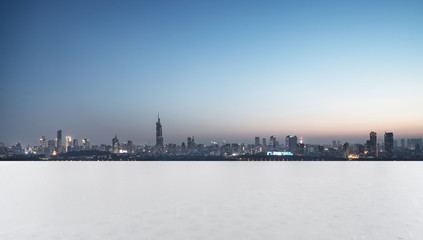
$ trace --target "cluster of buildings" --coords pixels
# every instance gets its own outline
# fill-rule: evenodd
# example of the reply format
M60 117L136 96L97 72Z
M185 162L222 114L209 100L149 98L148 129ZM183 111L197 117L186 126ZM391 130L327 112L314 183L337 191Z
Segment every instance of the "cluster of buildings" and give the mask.
M75 151L79 151L98 150L95 146L91 147L89 138L82 138L80 144L78 139L74 139L70 136L66 136L63 143L62 130L57 130L57 137L53 140L47 140L45 136L40 137L40 144L37 146L30 146L22 147L20 143L14 145L9 147L5 147L1 142L0 145L0 155L9 154L19 155L20 154L35 154L52 155L56 155L60 153Z
M80 142L70 136L66 136L63 143L62 130L58 130L55 140L47 140L45 136L40 138L40 144L37 146L28 146L24 148L18 143L12 146L7 147L0 143L0 157L23 154L29 154L51 156L72 152L89 151L100 151L118 155L185 156L219 156L226 157L242 155L305 156L311 156L354 159L365 158L388 158L418 156L422 154L423 143L421 138L415 139L401 139L400 143L394 139L394 134L391 132L385 132L383 139L383 143L378 142L377 132L371 132L367 141L362 144L351 144L347 142L333 141L331 145L325 145L305 144L302 137L289 135L283 138L282 144L275 136L270 136L268 140L257 136L254 139L254 144L234 143L221 142L223 143L212 142L208 145L202 144L196 144L194 136L187 137L187 141L180 144L174 144L172 143L164 144L162 124L161 124L159 115L156 124L156 144L152 146L148 145L134 145L132 140L120 141L116 135L112 139L111 144L91 145L89 138L82 138Z

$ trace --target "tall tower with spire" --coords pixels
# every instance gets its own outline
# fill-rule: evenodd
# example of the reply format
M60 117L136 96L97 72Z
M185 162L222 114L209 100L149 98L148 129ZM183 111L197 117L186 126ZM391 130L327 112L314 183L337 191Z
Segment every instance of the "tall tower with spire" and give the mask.
M162 151L164 148L163 142L162 127L160 120L160 117L158 113L158 121L156 123L156 147L157 151Z

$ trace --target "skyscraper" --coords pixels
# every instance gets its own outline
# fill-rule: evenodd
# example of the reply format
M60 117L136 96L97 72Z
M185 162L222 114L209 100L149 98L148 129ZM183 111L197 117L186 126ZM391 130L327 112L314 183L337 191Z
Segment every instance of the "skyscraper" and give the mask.
M127 145L127 149L128 153L133 153L133 141L132 140L128 140Z
M196 145L194 136L192 136L192 151L195 152L197 151L197 146Z
M56 147L56 143L55 140L49 140L48 143L48 150L49 154L51 154L55 151Z
M60 153L62 149L61 150L62 146L62 130L58 130L57 132L56 143L56 152Z
M88 138L83 138L82 140L82 144L83 150L90 150L90 139Z
M192 147L192 142L191 137L188 137L187 140L187 147L189 151Z
M298 144L297 136L293 136L289 135L286 138L285 142L285 146L286 150L292 153L296 153L297 149L297 142Z
M270 139L270 143L269 141L270 147L270 151L275 151L276 149L276 138L275 136L271 136Z
M79 151L79 144L78 139L75 138L73 141L73 151Z
M343 145L343 157L345 158L349 158L349 143L347 142L346 141Z
M305 144L304 144L300 142L300 143L297 144L297 150L296 148L297 152L297 155L302 156L304 155L305 151Z
M119 144L119 141L117 137L117 135L115 135L115 136L112 140L112 147L113 153L119 153L119 146L120 148Z
M162 152L164 148L163 141L162 130L162 126L161 124L159 114L158 117L158 121L156 123L156 150Z
M65 139L65 152L70 152L71 150L72 143L72 139L71 136L66 136Z
M257 135L255 138L255 145L256 147L260 145L260 139Z
M46 146L46 137L44 136L43 135L40 139L40 146L41 148L45 148Z
M377 142L377 133L372 131L370 134L370 139L371 140L367 141L367 148L368 154L366 154L370 157L378 157Z
M392 157L394 149L394 141L393 134L392 132L386 133L388 132L385 132L384 139L385 144L385 148L386 156L391 157Z
M44 136L43 135L41 139L40 137L40 143L39 152L44 153L45 153L47 148L46 137Z

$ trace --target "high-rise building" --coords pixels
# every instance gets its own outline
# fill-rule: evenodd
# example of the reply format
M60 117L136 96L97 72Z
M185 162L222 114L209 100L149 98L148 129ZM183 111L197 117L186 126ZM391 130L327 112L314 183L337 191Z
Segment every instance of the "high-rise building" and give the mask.
M194 136L190 137L188 137L187 140L187 145L186 145L188 153L189 152L196 152L197 150L197 145L196 145Z
M377 140L377 133L372 131L370 134L370 139L371 140L367 141L367 148L368 154L366 154L370 157L378 157Z
M78 139L75 138L73 141L73 145L72 148L73 146L73 151L79 151L79 144Z
M197 145L196 145L194 136L192 136L192 151L196 152L197 150Z
M127 147L127 143L124 141L123 141L120 148L119 152L122 153L127 153L128 151Z
M232 151L231 144L228 143L222 146L223 147L223 151L224 155L228 155L232 154Z
M48 150L49 154L51 154L55 151L56 147L56 143L55 140L49 140L48 143Z
M83 138L82 141L82 146L83 150L90 150L90 139L88 138Z
M65 139L65 152L70 152L71 150L72 143L72 139L71 136L66 136Z
M191 137L188 137L187 140L187 148L188 152L192 151L192 141Z
M360 157L363 157L365 152L365 148L364 145L360 144L358 147L358 153Z
M60 153L62 151L61 147L62 149L62 130L58 130L57 132L56 143L56 152Z
M400 142L401 142L400 145L401 143L401 148L405 148L406 147L405 143L405 139L401 139Z
M20 143L16 143L16 145L12 146L12 152L16 154L21 154L23 151L22 147Z
M119 147L120 149L119 141L117 137L117 135L115 135L115 136L112 140L112 152L115 153L119 153Z
M232 143L231 147L232 149L232 153L239 153L240 151L240 145L237 143Z
M133 153L134 152L133 149L133 141L132 140L128 140L127 145L127 149L128 153Z
M349 156L349 143L347 142L346 141L343 145L343 156L344 158L348 158Z
M392 157L394 149L394 142L393 133L391 132L385 132L384 139L385 144L385 148L386 156L391 157Z
M285 144L285 149L290 152L292 153L296 153L297 151L297 147L298 141L296 136L293 136L289 135L286 137Z
M162 152L164 150L163 139L162 130L162 126L161 124L159 114L158 117L158 121L156 123L156 151Z
M300 142L300 143L297 144L297 153L299 156L303 156L305 152L305 144Z
M266 138L263 138L262 141L263 148L266 149L267 147Z
M260 145L260 139L257 135L255 138L255 145L256 147Z
M270 147L270 151L275 151L276 149L276 138L275 136L271 136L270 139L270 143L269 141Z
M44 137L43 135L40 139L40 145L39 150L41 153L45 153L47 149L47 144L45 135Z

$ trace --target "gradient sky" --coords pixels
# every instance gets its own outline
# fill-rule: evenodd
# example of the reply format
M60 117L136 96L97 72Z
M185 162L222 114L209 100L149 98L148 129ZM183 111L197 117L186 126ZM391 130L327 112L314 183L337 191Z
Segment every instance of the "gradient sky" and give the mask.
M289 134L304 137L306 143L329 143L331 139L361 142L368 138L368 133L373 130L383 137L383 131L393 131L396 137L423 137L423 1L233 1L0 1L0 97L1 103L0 140L8 145L18 142L25 144L37 144L41 135L53 140L58 129L63 129L63 137L69 135L75 138L90 137L93 144L110 143L115 133L122 140L132 139L136 144L155 143L155 122L159 111L162 120L165 143L180 143L193 134L197 142L207 143L211 140L222 140L252 143L254 136L267 137L274 135L279 139Z

